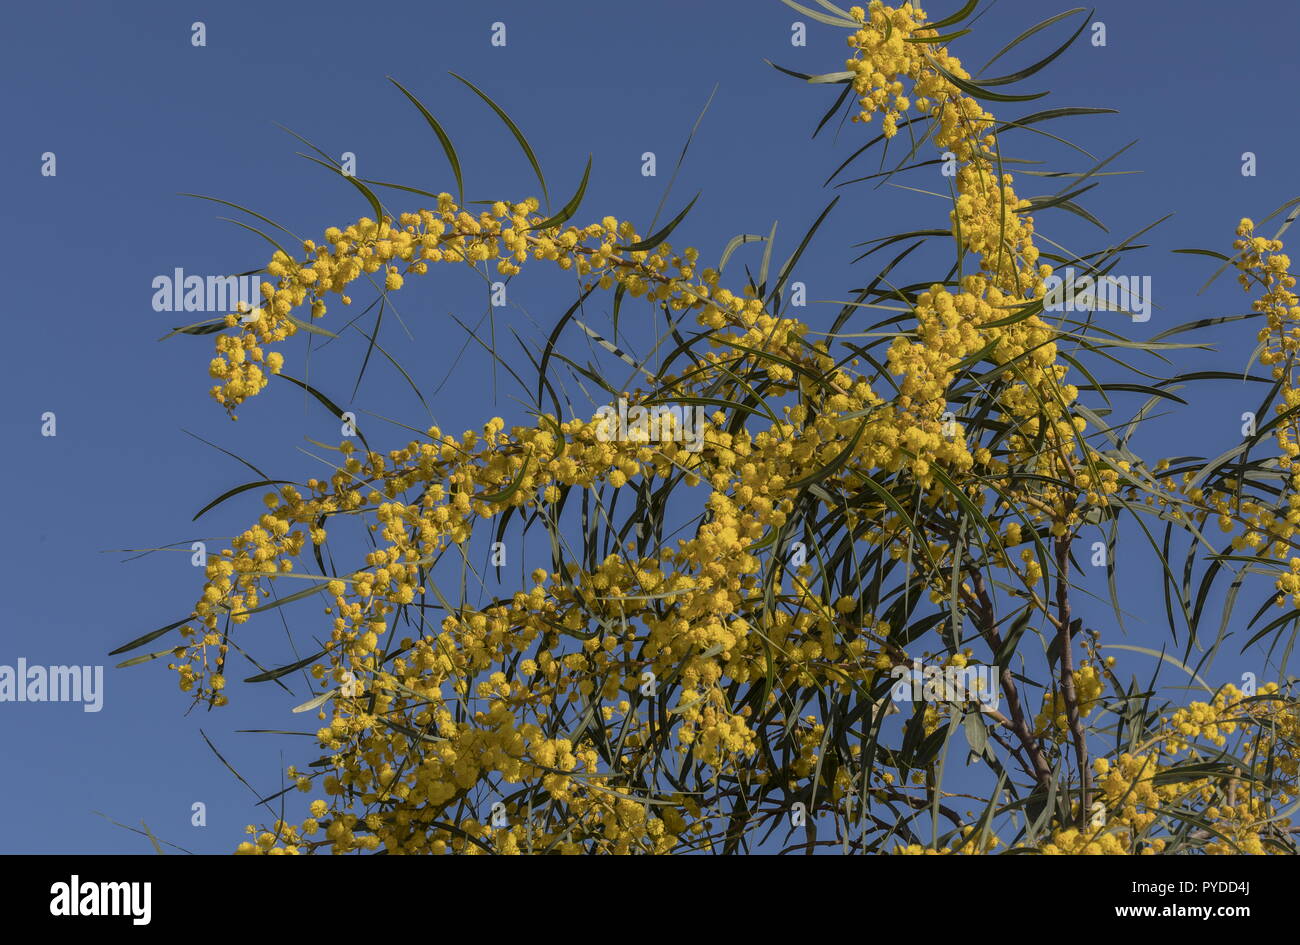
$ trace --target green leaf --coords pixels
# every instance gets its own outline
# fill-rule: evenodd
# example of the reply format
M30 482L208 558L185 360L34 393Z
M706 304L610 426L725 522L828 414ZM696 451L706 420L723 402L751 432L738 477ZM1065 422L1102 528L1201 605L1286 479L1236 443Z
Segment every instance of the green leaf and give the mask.
M740 234L729 240L720 257L718 268L719 274L723 271L731 256L738 247L746 243L764 241L766 237L756 234Z
M1052 120L1056 118L1080 115L1107 114L1119 114L1118 110L1109 108L1085 107L1060 107L1033 113L1018 120L1005 122L996 129L995 135L1011 128L1023 128L1043 121Z
M1044 97L1050 93L1046 91L1040 93L1021 95L1010 95L1003 93L995 93L967 80L958 77L938 64L926 50L925 55L933 68L949 82L972 97L977 99L1001 102L1010 102L1029 101Z
M822 211L804 236L796 250L786 261L781 268L769 299L769 306L778 298L788 276L801 257L816 232L840 199L837 195Z
M650 251L663 242L688 213L699 198L700 193L697 194L676 217L657 232L645 240L640 241L624 247L619 247L623 252Z
M232 611L232 615L251 615L266 612L312 596L326 590L326 578L315 578L323 582L316 586L276 599L270 603L246 610ZM267 577L274 577L272 574Z
M463 206L465 202L461 166L455 150L450 139L441 126L422 103L393 77L389 76L389 80L411 101L421 113L438 138L451 167L457 183L459 203Z
M172 654L176 648L170 648L131 658L117 664L115 668L124 668L148 662L166 655Z
M192 616L167 625L143 635L129 642L110 651L107 655L118 655L144 645L160 637L171 630L181 627L192 620Z
M1088 25L1091 19L1091 12L1089 12L1077 29L1064 43L1049 55L1030 66L1009 75L992 79L978 79L982 86L1009 84L1032 75L1044 68L1062 54ZM1026 38L1055 23L1076 13L1083 12L1083 8L1076 8L1050 18L1044 21L1022 34L1001 50L984 68L991 64Z
M312 386L289 375L282 373L273 376L281 378L301 388L310 394L337 418L343 421L345 412L325 395ZM357 435L369 452L369 446L359 428L357 428Z
M290 313L284 317L297 328L308 333L329 338L338 338L336 334L326 329L319 327L312 323L301 319Z
M964 29L953 33L931 37L920 37L914 36L906 38L904 42L915 44L930 44L945 43L970 33L970 29Z
M1230 258L1224 254L1219 252L1209 250L1192 248L1181 248L1172 250L1171 252L1182 254L1191 254L1202 255L1217 259L1226 262L1231 262Z
M247 208L229 201L209 196L190 193L182 193L178 195L211 201L240 211L258 219L294 238L297 242L302 243L301 238L286 228L272 220Z
M452 71L451 75L466 85L488 104L507 126L520 146L532 167L541 187L544 200L549 209L549 199L546 182L539 163L533 149L519 128L501 108L488 96L468 80Z
M268 480L264 479L246 483L227 491L207 504L193 516L192 521L196 520L208 511L228 499L251 489L272 485L286 484L297 485L294 481L282 480Z
M295 713L307 712L320 707L337 694L340 690L336 688L327 691L310 700L295 707L291 711Z
M850 83L855 73L847 71L839 71L837 72L814 75L809 76L806 81L812 84L845 84Z
M846 17L834 17L803 6L793 0L782 0L782 2L802 15L824 24L849 29L855 29L859 26L855 21Z
M963 730L968 744L972 752L979 757L983 757L987 753L989 739L987 728L978 710L968 710L963 721Z
M586 190L592 165L592 156L589 156L580 184L576 193L562 208L557 214L542 222L534 225L529 229L536 230L547 229L558 226L568 220L573 216L581 202Z
M941 29L958 23L964 20L975 10L978 5L979 0L968 0L958 11L946 18L941 20L926 24L926 28L933 29Z
M380 224L387 218L391 219L374 193L354 175L344 173L342 169L328 162L300 153L302 157L336 173L345 180L352 184L366 199L370 205L375 215L375 221Z
M1138 652L1155 657L1184 671L1208 692L1213 694L1214 690L1193 670L1180 661L1162 652L1150 648L1120 644L1100 644L1101 649L1120 649Z
M1033 611L1027 606L1023 612L1013 623L1009 629L995 657L995 663L1000 670L1007 668L1031 619Z
M247 684L274 680L304 668L312 664L328 653L328 649L324 649L312 656L282 667L255 675L244 680Z
M173 328L172 331L157 340L161 341L165 340L177 334L202 335L217 333L224 330L226 326L225 317L221 316L184 326Z

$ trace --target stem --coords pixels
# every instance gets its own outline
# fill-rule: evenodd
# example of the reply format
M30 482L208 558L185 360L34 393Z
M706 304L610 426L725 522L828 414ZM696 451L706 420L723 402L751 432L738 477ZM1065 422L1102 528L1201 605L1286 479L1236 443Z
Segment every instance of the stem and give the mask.
M1058 644L1061 655L1061 688L1081 779L1081 805L1079 813L1080 825L1086 824L1091 800L1091 776L1087 746L1080 716L1078 696L1073 677L1073 659L1070 629L1070 606L1068 593L1069 545L1068 537L1057 538L1055 545L1057 569L1057 602Z
M1032 775L1040 788L1045 792L1051 791L1052 774L1041 746L1033 734L1026 720L1012 673L1008 667L1000 670L1000 684L1006 696L1010 719L1009 729L1014 733L1032 764ZM972 568L969 573L976 598L974 608L977 613L979 630L995 655L1000 651L1002 644L1001 635L997 632L994 612L982 575L977 568Z

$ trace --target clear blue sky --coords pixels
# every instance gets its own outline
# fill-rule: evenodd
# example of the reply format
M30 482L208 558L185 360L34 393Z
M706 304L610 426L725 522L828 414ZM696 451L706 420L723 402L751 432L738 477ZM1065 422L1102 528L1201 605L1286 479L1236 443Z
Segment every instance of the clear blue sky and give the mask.
M271 687L238 687L228 709L193 713L163 663L115 671L107 650L188 613L200 585L187 553L163 552L128 562L119 550L231 535L256 514L257 492L191 524L190 517L212 497L250 477L238 463L181 432L186 428L289 480L322 473L301 435L336 443L337 423L287 385L275 385L231 423L207 395L211 338L157 339L181 320L151 310L151 279L179 267L196 274L246 271L264 264L268 247L214 204L178 196L189 191L231 199L310 237L370 211L348 184L294 154L304 148L275 124L287 125L332 154L356 153L359 175L440 192L454 183L430 130L385 77L396 76L442 119L460 150L471 200L535 194L536 181L503 127L449 71L463 74L502 104L525 130L542 161L556 206L573 192L588 153L595 165L581 220L613 214L647 230L685 136L716 84L718 88L660 222L700 190L704 194L673 244L698 246L710 264L734 233L777 230L783 259L829 198L823 179L864 137L860 126L808 135L838 89L810 88L771 69L762 58L808 73L842 69L844 33L810 22L807 48L790 47L792 11L774 0L424 4L380 9L339 2L50 2L8 4L0 51L4 95L0 247L6 290L0 422L5 449L0 664L105 664L104 710L85 714L78 705L0 704L0 806L12 813L0 839L1 852L147 852L148 843L93 814L97 810L198 852L229 852L260 812L200 738L200 727L258 790L273 791L286 764L313 758L310 740L235 733L238 728L300 728L293 697ZM1237 218L1263 215L1300 192L1300 132L1286 114L1299 70L1293 48L1300 12L1293 4L1250 5L1247 18L1205 0L1103 3L1092 18L1107 24L1106 48L1081 43L1025 85L1054 95L1027 105L993 106L1003 118L1054 105L1114 106L1120 115L1074 119L1053 127L1101 157L1139 139L1111 168L1144 172L1110 179L1083 200L1111 229L1111 238L1056 210L1041 215L1039 229L1073 249L1102 246L1176 210L1122 269L1152 276L1156 308L1145 334L1200 316L1245 311L1247 301L1229 277L1198 298L1208 261L1168 252L1189 245L1228 250ZM413 341L391 320L382 338L428 392L435 417L448 430L477 427L492 414L520 418L503 374L494 397L489 359L466 339L447 312L475 325L484 309L482 288L463 278L426 277L429 285L396 300ZM851 241L945 223L945 207L922 194L851 186L799 273L813 299L843 299L876 270L849 266ZM1207 391L1154 445L1215 455L1235 439L1239 412L1255 407L1258 391L1224 384ZM532 341L572 302L571 283L527 273L494 327L506 351L511 327ZM997 0L953 51L975 67L1017 33L1066 5ZM368 374L354 405L427 426L421 406L384 365ZM313 356L311 372L328 392L347 402L364 345L356 335ZM1152 620L1129 627L1130 642L1159 646L1165 631L1150 585L1131 584L1130 606ZM1240 369L1254 344L1248 328L1186 363ZM1012 138L1054 169L1087 170L1081 155ZM1066 36L1060 25L994 68L1009 72ZM272 614L253 627L283 645L284 630ZM657 152L659 177L640 176L642 152ZM56 412L58 437L40 436L40 415ZM1256 152L1258 177L1240 175L1242 152ZM189 825L193 802L207 804L207 828ZM492 22L506 22L507 46L489 45ZM806 313L817 328L835 317L833 305ZM406 440L372 420L385 449ZM42 153L57 154L57 177L40 175ZM191 46L192 22L206 23L207 47ZM1051 193L1056 186L1024 179L1023 195ZM292 347L286 370L301 375L302 347ZM960 5L952 0L926 9L938 17ZM1241 664L1269 676L1260 657Z

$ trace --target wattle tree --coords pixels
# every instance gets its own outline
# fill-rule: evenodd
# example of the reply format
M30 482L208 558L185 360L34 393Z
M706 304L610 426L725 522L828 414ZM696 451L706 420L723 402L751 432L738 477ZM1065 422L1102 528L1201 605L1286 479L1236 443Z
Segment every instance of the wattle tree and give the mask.
M1192 640L1213 641L1220 613L1262 648L1293 635L1300 609L1297 345L1300 310L1282 243L1247 219L1204 257L1236 270L1253 310L1134 336L1150 315L1149 280L1121 275L1134 238L1075 255L1039 235L1048 211L1093 218L1077 199L1101 178L1100 163L1059 177L1057 193L1024 198L1003 147L1095 109L1047 106L1014 119L991 114L1040 96L1007 91L1051 64L1088 25L1018 73L976 79L949 50L976 4L936 21L912 4L843 9L789 5L847 38L847 60L803 81L840 92L825 120L846 114L864 139L851 160L887 149L877 180L910 179L950 204L867 244L881 268L822 324L802 320L793 278L831 206L779 267L766 244L760 266L742 278L725 264L750 239L738 237L716 261L675 244L690 231L690 206L652 234L585 206L586 179L557 213L527 195L472 205L463 198L457 153L430 110L399 84L445 148L451 172L427 190L347 177L373 211L304 242L276 232L260 301L181 332L215 338L212 397L229 413L258 410L257 395L277 376L304 389L345 426L331 475L243 483L216 501L264 492L265 510L211 560L193 613L114 652L167 643L132 663L165 656L190 698L217 708L233 697L235 664L249 686L302 674L314 688L315 743L289 771L306 809L253 828L240 853L649 853L774 851L880 853L1291 853L1299 715L1286 677L1209 685L1189 662ZM297 378L288 341L334 332L354 292L386 305L412 278L465 266L495 285L529 267L559 267L579 285L528 360L497 355L532 400L512 423L493 416L463 434L412 426L392 436L339 406L326 377ZM1245 376L1255 382L1253 422L1228 454L1198 458L1194 422L1184 456L1138 456L1133 434L1193 388ZM1115 592L1116 556L1144 561L1169 602L1170 640L1120 644L1124 605ZM1257 329L1259 376L1246 365L1157 376L1189 340ZM284 614L307 655L286 665L256 657L245 627ZM662 314L660 342L640 361L617 347L619 309L636 303ZM501 566L532 535L550 560L517 585ZM612 326L598 330L577 317L580 302L604 296L612 303ZM1114 620L1092 621L1078 600L1109 589ZM604 351L606 370L565 352L575 337ZM490 599L470 601L466 568ZM489 99L533 161L523 132ZM389 212L386 187L411 209ZM571 399L565 377L591 397Z

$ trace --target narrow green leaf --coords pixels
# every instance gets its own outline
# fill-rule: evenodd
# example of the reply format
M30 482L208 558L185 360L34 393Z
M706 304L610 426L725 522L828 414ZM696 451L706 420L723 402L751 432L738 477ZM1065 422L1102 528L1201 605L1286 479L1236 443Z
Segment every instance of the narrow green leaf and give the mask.
M115 668L124 668L140 664L151 661L160 657L172 654L176 648L174 647L147 654L134 657L118 663Z
M1046 91L1040 93L1021 95L1012 95L990 91L974 83L958 77L937 63L927 50L925 55L933 68L952 84L975 99L1003 102L1009 102L1030 101L1044 97L1050 93Z
M328 649L324 649L312 656L282 667L255 675L244 680L247 684L274 680L304 668L312 664L328 653Z
M802 15L824 24L849 29L857 28L858 24L852 19L840 17L834 17L811 9L791 0L782 0L782 2Z
M315 388L308 384L284 373L273 375L279 377L301 388L310 394L337 418L343 421L345 412L326 396ZM369 451L369 446L359 428L357 428L357 436Z
M187 617L148 633L110 651L107 655L118 655L144 645L160 637L171 630L181 627L192 620L192 617Z
M657 232L645 240L640 241L624 247L619 247L623 252L650 251L663 242L689 212L699 198L701 194L697 194L676 217Z
M452 71L451 75L466 85L488 104L507 126L519 144L533 169L541 187L544 200L549 209L549 199L546 182L537 158L531 146L519 128L501 108L488 96L468 80Z
M196 520L208 511L228 499L251 489L272 485L286 484L298 485L292 481L282 480L259 480L244 484L229 490L207 504L193 516L192 521Z
M389 80L416 106L437 136L451 167L457 183L459 204L464 205L464 190L461 166L456 152L450 139L441 126L422 103L393 77L389 76Z
M912 44L932 44L945 43L970 33L970 29L964 29L953 33L930 37L920 37L914 36L906 38L904 41Z
M576 193L562 208L557 214L531 227L532 230L540 230L556 227L570 219L575 213L583 198L588 182L592 165L592 156L589 156L580 184Z
M1049 55L1030 66L1009 75L991 79L982 78L978 80L982 86L988 86L1009 84L1036 74L1062 54L1088 25L1091 20L1090 11L1076 30L1065 42ZM1021 41L1042 29L1076 13L1083 12L1083 8L1076 8L1044 21L1023 34L997 54L989 64L995 61Z
M926 28L933 29L941 29L958 23L966 19L977 7L979 0L969 0L957 11L948 17L941 20L926 24Z
M311 156L299 153L302 157L334 172L350 183L363 195L370 205L375 215L375 222L382 223L386 217L391 219L374 193L366 185L353 175L344 173L339 167Z
M336 688L327 691L310 700L295 707L291 711L295 713L307 712L320 707L337 694L340 690Z

